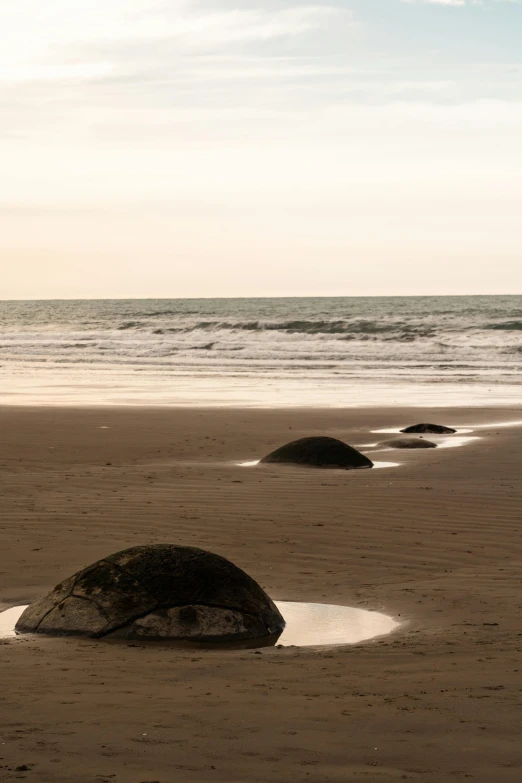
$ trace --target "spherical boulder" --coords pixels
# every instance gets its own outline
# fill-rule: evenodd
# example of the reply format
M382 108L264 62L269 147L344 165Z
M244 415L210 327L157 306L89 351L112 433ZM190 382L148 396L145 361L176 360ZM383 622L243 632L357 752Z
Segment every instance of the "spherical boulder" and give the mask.
M337 439L329 437L321 436L317 437L306 437L287 444L274 451L262 459L260 463L287 464L324 468L358 469L374 467L372 461L352 447Z
M286 624L275 604L251 577L223 557L197 548L159 544L132 547L100 560L60 583L49 593L31 604L22 614L16 626L17 633L43 633L53 635L76 635L94 638L163 639L201 641L227 641L278 637Z
M411 439L398 439L382 444L389 448L398 449L422 449L437 448L437 444L420 438L413 438Z
M413 434L418 433L447 434L452 434L458 432L455 429L440 425L428 423L423 423L410 426L401 430L402 433L409 433Z

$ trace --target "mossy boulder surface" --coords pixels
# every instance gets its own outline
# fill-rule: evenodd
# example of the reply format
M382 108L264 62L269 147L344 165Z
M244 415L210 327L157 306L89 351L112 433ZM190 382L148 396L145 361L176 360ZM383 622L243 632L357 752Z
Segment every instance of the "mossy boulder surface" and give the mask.
M424 449L437 448L437 444L430 441L419 438L414 438L408 439L396 439L383 444L384 445L390 448L397 449Z
M373 464L371 460L349 445L337 439L323 436L303 438L284 445L262 459L260 463L289 464L323 468L334 468L351 469L372 468Z
M44 633L54 635L77 635L95 638L116 637L131 639L172 639L202 641L257 639L280 635L284 627L284 619L270 598L252 578L225 558L196 548L162 544L133 547L106 557L65 580L25 610L15 627L18 633Z
M402 433L407 433L416 434L421 433L444 434L452 434L458 432L455 429L441 425L428 423L419 423L421 424L412 425L401 430Z

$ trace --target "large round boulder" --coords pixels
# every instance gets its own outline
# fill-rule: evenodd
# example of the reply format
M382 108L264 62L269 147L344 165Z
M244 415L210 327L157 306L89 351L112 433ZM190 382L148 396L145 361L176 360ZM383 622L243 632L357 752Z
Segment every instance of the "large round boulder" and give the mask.
M396 449L423 449L436 448L438 445L430 441L419 438L414 438L408 439L398 439L390 441L384 444L386 447Z
M262 459L260 463L289 464L325 468L359 469L373 467L372 461L352 447L337 439L329 437L320 436L316 437L306 437L287 444L274 451Z
M275 604L251 577L223 557L197 548L157 544L130 548L104 558L60 583L49 593L31 604L22 614L16 626L17 633L42 633L54 635L76 635L97 638L116 637L128 639L170 639L200 641L226 641L278 637L286 624Z
M429 423L422 423L410 426L401 430L402 433L409 433L413 434L420 433L445 434L452 434L456 432L456 430L442 425L433 424Z

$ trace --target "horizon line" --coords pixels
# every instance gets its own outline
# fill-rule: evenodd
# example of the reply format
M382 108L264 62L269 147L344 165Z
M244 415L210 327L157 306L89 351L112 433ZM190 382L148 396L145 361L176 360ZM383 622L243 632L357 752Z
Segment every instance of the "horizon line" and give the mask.
M0 298L0 303L29 302L110 302L133 301L187 301L210 300L258 300L281 299L347 299L404 298L446 298L493 297L522 296L522 293L473 293L465 294L459 293L449 294L434 293L436 294L360 294L350 295L346 294L338 295L303 295L299 294L288 295L280 294L276 295L250 296L246 295L236 296L162 296L156 297L152 296L110 297L49 297L41 298L37 297L21 298Z

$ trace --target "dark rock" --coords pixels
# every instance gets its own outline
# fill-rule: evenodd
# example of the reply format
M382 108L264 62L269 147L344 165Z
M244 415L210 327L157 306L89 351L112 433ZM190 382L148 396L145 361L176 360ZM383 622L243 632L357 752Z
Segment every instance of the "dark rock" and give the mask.
M290 464L326 468L356 469L373 467L372 461L352 447L335 438L319 436L303 438L284 445L262 459L260 463L269 463Z
M399 449L421 449L436 448L438 444L419 438L414 438L410 439L399 439L387 442L384 445L390 448Z
M426 423L419 424L413 425L401 430L402 433L421 433L444 434L451 434L456 432L456 430L445 426L441 425Z
M117 637L129 639L185 639L197 641L255 639L279 636L284 627L284 620L271 599L251 577L223 557L196 548L171 545L149 545L130 548L104 558L57 585L50 593L37 600L24 611L16 626L16 632L87 636L92 638Z

